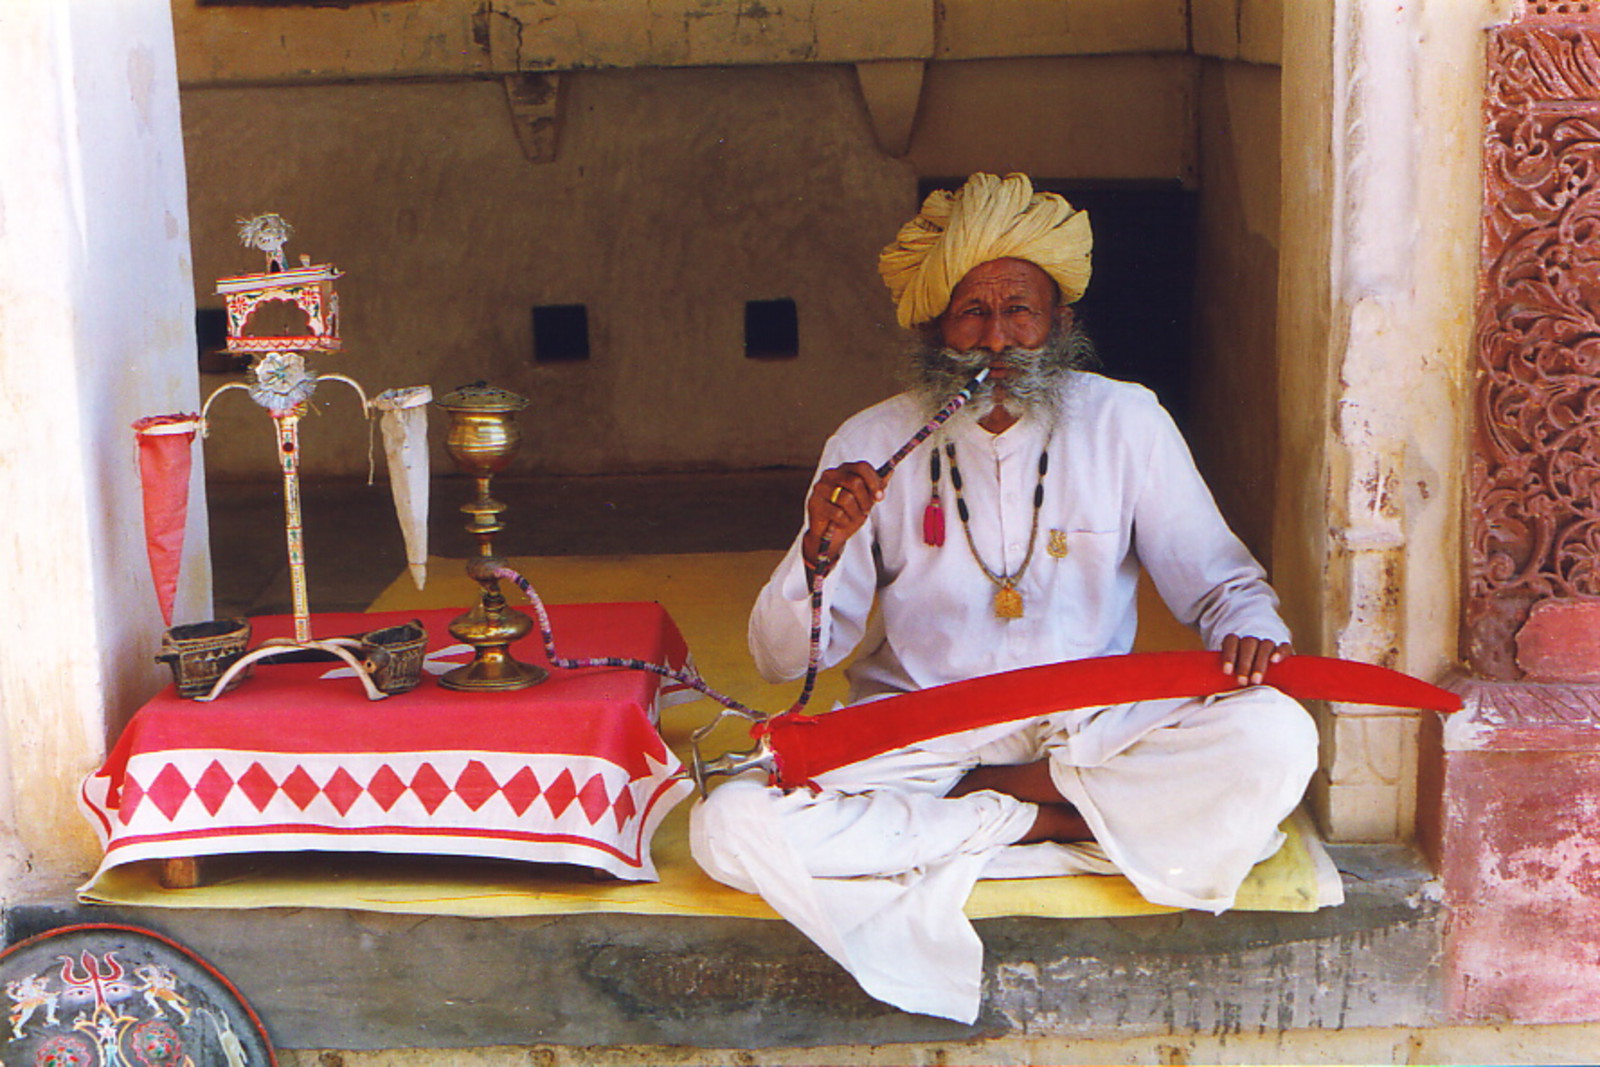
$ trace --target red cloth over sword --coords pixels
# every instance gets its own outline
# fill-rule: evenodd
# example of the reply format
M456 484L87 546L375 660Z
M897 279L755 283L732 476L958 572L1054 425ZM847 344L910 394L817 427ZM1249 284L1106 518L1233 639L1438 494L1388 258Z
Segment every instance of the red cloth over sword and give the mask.
M1211 696L1240 688L1232 675L1222 671L1220 651L1169 651L1099 657L1025 668L858 704L816 716L782 715L752 727L753 736L768 735L776 758L778 785L795 788L830 770L928 739L995 724L1036 718L1072 709L1156 699ZM1296 655L1269 666L1263 682L1298 700L1323 700L1448 712L1459 710L1462 700L1454 693L1387 668L1336 658Z

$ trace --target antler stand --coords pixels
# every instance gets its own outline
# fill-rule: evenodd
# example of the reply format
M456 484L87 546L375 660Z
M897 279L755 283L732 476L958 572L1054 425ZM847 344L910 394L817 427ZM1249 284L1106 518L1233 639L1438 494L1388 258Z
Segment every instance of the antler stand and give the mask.
M304 376L296 381L298 399L286 405L264 403L275 423L278 445L278 457L283 478L286 536L294 615L294 640L270 639L235 662L216 681L209 693L197 699L211 702L227 690L241 674L257 661L310 649L329 653L351 666L370 700L384 699L388 695L378 688L371 676L377 665L354 654L351 650L362 648L360 640L344 637L321 640L312 638L305 572L305 559L299 485L299 421L306 409L306 403L316 384L327 379L341 381L356 389L365 410L369 402L358 383L342 375ZM211 393L202 411L202 425L211 405L219 395L233 389L246 389L259 404L270 396L259 390L252 391L241 383L230 383Z

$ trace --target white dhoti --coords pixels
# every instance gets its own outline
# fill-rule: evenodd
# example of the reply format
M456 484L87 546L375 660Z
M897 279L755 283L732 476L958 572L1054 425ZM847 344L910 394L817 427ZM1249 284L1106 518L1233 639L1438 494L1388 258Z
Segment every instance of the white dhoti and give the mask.
M977 878L1120 872L1152 903L1219 912L1227 909L1252 866L1275 852L1284 840L1278 826L1298 805L1317 761L1317 731L1307 711L1275 690L1257 687L1213 698L1168 700L1087 709L940 738L841 768L818 778L819 791L782 792L751 775L722 784L692 813L691 846L696 860L713 879L760 896L851 973L867 993L900 1009L973 1022L981 999L982 944L961 910ZM1048 757L1055 787L1076 807L1094 833L1093 844L1011 846L1028 834L1036 806L989 790L949 799L946 794L976 765L1030 763Z

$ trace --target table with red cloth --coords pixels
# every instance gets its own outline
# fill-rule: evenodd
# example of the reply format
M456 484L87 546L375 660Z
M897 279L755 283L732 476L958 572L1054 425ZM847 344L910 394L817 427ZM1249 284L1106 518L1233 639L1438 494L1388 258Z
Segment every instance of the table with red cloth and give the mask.
M548 680L528 689L497 693L454 692L438 685L434 672L469 661L471 650L454 642L446 626L461 610L313 615L313 633L320 638L358 634L416 618L429 632L427 667L416 690L374 702L342 662L258 662L251 677L213 703L184 700L171 685L134 715L105 763L84 781L79 800L106 850L100 872L127 862L233 853L313 850L456 855L578 864L630 880L655 880L649 845L660 820L693 788L655 726L660 703L696 694L648 672L619 668L553 669ZM558 654L564 658L630 657L682 668L689 653L673 621L657 603L552 605L549 611ZM253 618L252 643L293 632L289 616ZM512 646L519 659L550 668L536 633Z

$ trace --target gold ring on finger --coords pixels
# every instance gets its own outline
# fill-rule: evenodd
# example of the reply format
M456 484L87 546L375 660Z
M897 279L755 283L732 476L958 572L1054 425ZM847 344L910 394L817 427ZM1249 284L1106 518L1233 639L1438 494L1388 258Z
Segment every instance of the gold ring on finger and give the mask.
M835 486L832 491L829 497L829 502L836 505L842 490L842 486Z

